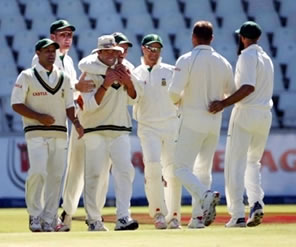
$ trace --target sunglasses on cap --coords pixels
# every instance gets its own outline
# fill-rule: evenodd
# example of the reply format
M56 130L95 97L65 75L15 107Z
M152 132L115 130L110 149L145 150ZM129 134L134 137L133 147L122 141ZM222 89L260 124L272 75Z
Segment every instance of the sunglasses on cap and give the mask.
M161 52L161 49L163 48L159 47L152 47L147 45L147 46L144 47L146 48L151 52L156 52L154 53L158 52Z

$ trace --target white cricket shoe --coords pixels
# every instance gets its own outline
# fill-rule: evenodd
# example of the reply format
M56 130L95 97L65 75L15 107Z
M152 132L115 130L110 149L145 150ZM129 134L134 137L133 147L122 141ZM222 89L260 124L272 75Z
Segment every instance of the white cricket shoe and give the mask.
M115 228L115 230L135 230L137 229L139 225L137 221L128 216L124 217L123 217L117 220Z
M105 227L101 221L99 220L96 221L92 223L88 223L88 231L109 231L109 229Z
M49 223L45 221L42 223L42 231L45 232L54 232L54 227L53 229L52 223Z
M203 198L201 206L203 210L203 214L204 224L205 226L209 226L212 222L214 222L216 215L216 206L219 202L220 200L220 196L219 192L215 191L212 191L208 190L210 191L206 191Z
M168 222L167 229L180 229L182 228L180 223L178 219L174 218L173 218Z
M55 229L56 232L66 232L70 231L71 228L72 216L67 214L66 211L63 211L60 217L57 218L57 221Z
M197 217L195 218L191 218L189 224L188 223L188 228L195 229L200 229L205 228L203 217Z
M68 232L70 231L70 227L62 222L61 223L59 219L58 222L58 223L55 227L55 232Z
M246 227L246 223L245 218L231 218L228 223L226 223L225 227L229 228L242 227Z
M33 232L41 232L42 230L41 224L41 220L39 216L35 217L33 216L29 216L29 229Z
M163 214L159 213L155 215L154 218L154 224L156 229L165 229L167 228L167 224L165 218L165 216Z
M261 224L263 216L264 216L263 209L262 205L257 201L253 206L252 208L251 206L249 217L247 221L247 226L249 227L253 227L258 225Z

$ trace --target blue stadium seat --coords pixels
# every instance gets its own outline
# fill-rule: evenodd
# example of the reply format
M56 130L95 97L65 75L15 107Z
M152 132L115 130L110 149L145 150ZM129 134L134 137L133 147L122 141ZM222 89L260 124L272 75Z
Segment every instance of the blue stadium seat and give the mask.
M24 19L21 15L18 14L14 15L7 16L4 18L3 19L1 15L1 25L0 32L5 35L9 35L13 36L16 32L21 32L19 31L27 30L24 20Z
M41 34L44 38L45 37L49 36L50 31L50 27L51 23L52 23L57 19L52 15L45 15L41 16L37 19L33 19L32 24L32 30L36 32L40 37Z
M15 0L1 0L0 3L0 18L1 20L6 18L10 16L20 15L19 7L17 1Z
M89 5L89 14L88 12L89 17L93 18L97 18L102 14L103 14L107 13L111 15L115 15L116 13L115 5L114 5L113 1L99 0L88 0L84 2L87 2Z
M124 29L124 27L121 19L119 15L117 14L116 14L103 13L99 15L96 20L96 27L94 31L98 34L96 35L109 34L115 32L122 32Z
M48 1L40 0L29 0L31 1L27 1L27 3L25 6L25 16L26 18L38 21L39 18L45 16L51 16L53 19L53 13L52 13L50 4Z
M279 104L278 108L284 112L283 119L283 123L285 127L296 127L296 108L295 106L296 92L282 92L280 95Z

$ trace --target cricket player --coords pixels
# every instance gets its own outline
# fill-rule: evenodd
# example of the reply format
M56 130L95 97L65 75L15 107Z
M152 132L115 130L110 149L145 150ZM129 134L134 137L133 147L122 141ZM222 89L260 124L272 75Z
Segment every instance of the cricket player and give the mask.
M77 79L77 75L72 58L68 55L68 51L69 51L72 45L73 37L76 28L66 20L61 19L52 23L50 27L50 38L54 41L59 44L59 48L56 52L56 57L55 64L59 69L65 73L67 73L71 80L71 86L74 91L74 101L77 97L80 92L88 92L93 89L94 85L92 82L83 78L78 81ZM38 61L37 55L35 55L32 61L32 65L35 65Z
M207 21L199 21L194 24L192 38L193 50L183 55L177 60L172 83L169 89L170 95L174 103L179 102L182 115L182 121L176 149L176 160L175 173L187 190L189 191L193 198L192 207L192 217L188 226L190 228L203 228L209 225L214 221L216 213L215 207L219 200L219 193L209 190L212 178L211 174L213 158L218 142L222 117L222 113L215 115L208 113L208 104L215 99L223 99L225 94L231 94L234 90L234 85L232 68L228 61L214 50L210 45L213 38L213 28L211 23Z
M226 107L235 103L231 116L228 131L226 148L225 167L225 180L227 205L231 218L225 227L252 227L260 224L263 217L263 209L264 205L263 201L264 193L261 186L260 163L270 130L272 119L271 109L273 105L272 99L274 71L272 60L270 58L257 43L262 33L261 27L256 22L248 21L243 24L240 29L236 31L239 35L240 40L240 44L238 52L239 57L236 66L235 79L236 91L226 99L218 101L213 101L209 106L209 111L213 113L218 113ZM243 202L244 188L246 188L250 210L250 214L246 225L245 216L245 208Z
M66 20L61 19L52 23L50 27L50 39L51 39L59 44L59 49L57 49L56 54L55 65L62 71L67 74L70 78L71 85L75 103L80 92L89 92L95 87L92 81L83 79L86 76L82 76L78 82L77 75L74 66L72 58L68 54L69 51L72 45L73 37L76 28ZM80 162L84 154L83 151L83 145L81 145L81 141L78 137L77 133L74 128L71 128L70 142L67 163L67 168L66 175L69 169L73 169L74 166L79 168ZM68 183L66 179L65 184L62 207L67 209L70 213L72 209L69 205L72 205L71 201L77 198L72 199L72 195L69 197L66 196L69 194L64 192L68 189L72 190L67 185ZM70 219L63 217L63 222L61 222L57 215L57 229L60 231L70 231ZM38 62L38 57L35 55L31 64L34 65ZM77 177L77 184L82 184L79 181L79 177ZM73 166L70 167L70 164L73 164ZM80 178L81 182L84 179ZM77 205L80 197L77 200Z
M64 210L63 211L60 218L64 224L71 228L72 216L76 211L78 206L79 200L81 196L83 189L84 183L83 179L84 175L84 146L81 140L79 140L75 137L76 133L74 131L73 136L70 141L68 167L63 197L63 202L62 206ZM79 67L82 71L87 72L93 74L98 74L105 75L109 67L109 66L103 63L98 63L97 53L95 50L92 54L82 59L79 63ZM123 48L124 52L119 54L120 60L121 58L123 64L131 71L135 68L129 61L125 59L128 53L128 49L133 46L133 45L124 34L117 32L112 34L114 37L117 45ZM107 191L108 187L109 177L109 172L106 176L105 190ZM83 98L79 97L78 104L83 104L81 99ZM77 146L77 150L73 151L73 145ZM116 169L116 167L112 167L112 174L114 173L113 169ZM117 197L121 196L125 197L124 193L123 195L119 194ZM104 194L102 194L102 199L104 199ZM88 82L89 80L85 80Z
M161 62L162 58L160 57L163 46L162 38L155 34L147 34L142 41L142 48L143 56L141 59L141 64L134 71L137 77L144 82L144 93L133 109L133 116L138 122L138 135L140 139L143 152L145 168L145 190L149 205L149 214L154 220L155 229L181 229L180 221L181 195L181 184L174 174L174 156L179 120L177 116L177 108L170 99L168 91L168 87L171 82L174 69L175 67Z
M42 231L49 232L55 231L53 221L54 223L57 214L62 184L62 178L65 170L67 150L67 117L73 123L78 134L78 138L83 137L84 131L78 120L75 116L75 112L72 92L69 77L58 69L54 64L56 53L56 49L59 49L59 45L55 42L49 39L42 39L37 42L35 46L36 53L38 57L38 63L31 68L21 72L16 81L15 86L12 92L11 101L13 110L23 116L23 120L25 135L27 143L30 163L30 167L26 181L26 202L29 215L29 227L32 232L38 232Z
M134 230L138 228L138 222L131 218L129 210L132 193L132 184L134 177L134 169L131 163L131 155L129 135L131 128L131 120L128 111L127 106L137 101L141 87L137 84L137 80L123 64L116 64L119 58L119 54L123 53L123 49L117 46L113 35L104 35L98 38L98 47L95 51L97 55L95 62L99 64L104 64L109 67L105 75L87 73L87 78L93 80L96 86L95 90L90 93L82 93L83 104L78 114L81 118L82 123L85 124L85 138L83 139L85 147L84 200L87 214L88 231L104 231L108 229L102 224L101 211L105 201L106 193L105 178L109 171L110 167L110 159L114 168L113 171L115 186L117 213L117 219L115 230ZM90 59L94 59L93 55Z

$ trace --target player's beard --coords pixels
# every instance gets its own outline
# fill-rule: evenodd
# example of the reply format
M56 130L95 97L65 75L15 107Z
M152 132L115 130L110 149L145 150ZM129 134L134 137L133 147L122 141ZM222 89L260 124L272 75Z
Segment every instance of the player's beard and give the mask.
M241 42L241 37L239 37L239 41L237 55L240 55L242 50L244 49L244 45L242 41Z

